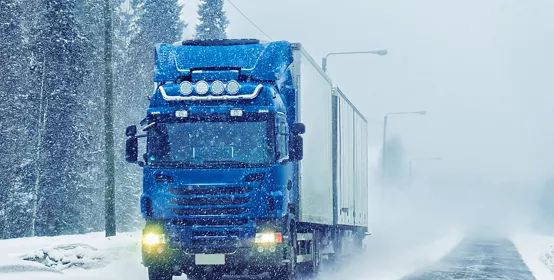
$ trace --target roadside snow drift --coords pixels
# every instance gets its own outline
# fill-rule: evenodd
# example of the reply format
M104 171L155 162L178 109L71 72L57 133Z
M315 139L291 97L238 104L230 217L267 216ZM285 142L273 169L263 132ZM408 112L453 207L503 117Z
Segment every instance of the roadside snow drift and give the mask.
M93 233L82 235L75 235L52 237L41 237L0 240L0 280L42 280L46 279L73 280L113 280L130 279L137 280L148 279L146 269L141 265L140 244L140 232L133 233L118 233L116 237L105 238L103 233Z

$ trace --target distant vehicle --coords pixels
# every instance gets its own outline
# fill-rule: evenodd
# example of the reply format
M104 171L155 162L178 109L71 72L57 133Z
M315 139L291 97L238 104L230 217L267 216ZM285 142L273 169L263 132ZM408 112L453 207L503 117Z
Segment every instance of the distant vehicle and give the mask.
M172 44L157 44L155 52L155 87L145 119L141 123L144 134L137 135L137 126L127 127L126 160L143 166L143 193L141 199L141 211L146 222L142 240L143 262L148 269L150 280L165 280L184 273L191 279L218 279L224 275L249 275L268 274L274 279L291 279L299 269L317 272L323 257L336 258L360 249L368 228L368 166L367 121L300 45L282 41L266 43L250 39L229 40L187 41ZM138 161L138 140L147 137L147 148L142 161Z

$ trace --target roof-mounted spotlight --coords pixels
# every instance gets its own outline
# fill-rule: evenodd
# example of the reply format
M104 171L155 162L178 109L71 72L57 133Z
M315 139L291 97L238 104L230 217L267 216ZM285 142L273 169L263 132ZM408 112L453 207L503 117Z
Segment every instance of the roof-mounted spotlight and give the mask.
M216 95L221 95L225 90L225 86L222 81L217 80L213 82L211 86L211 92Z
M195 90L196 88L196 93L200 95L204 95L208 93L209 89L209 86L207 82L205 81L199 81L196 85Z
M193 91L193 87L192 83L191 83L187 81L182 81L180 85L180 92L181 94L186 96L190 95Z
M233 80L232 80L227 83L227 92L232 95L236 94L238 93L240 89L240 85L237 81Z

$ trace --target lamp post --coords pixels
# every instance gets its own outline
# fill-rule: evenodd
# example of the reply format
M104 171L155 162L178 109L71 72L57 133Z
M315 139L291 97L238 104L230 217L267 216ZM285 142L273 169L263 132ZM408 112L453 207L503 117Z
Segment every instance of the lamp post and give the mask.
M375 51L369 51L349 52L343 52L329 53L324 57L322 59L322 68L324 72L327 72L327 60L329 56L338 55L344 55L363 54L373 54L380 55L382 56L387 54L389 52L386 50L377 50Z
M442 160L441 158L437 157L427 157L423 158L418 158L410 159L409 163L409 167L408 180L410 186L412 182L412 172L413 162L416 161L438 161Z
M381 176L383 182L385 177L386 163L386 148L387 130L388 116L391 115L406 115L411 114L426 115L426 111L410 111L406 112L395 112L389 113L384 116L383 133L382 155L381 172Z

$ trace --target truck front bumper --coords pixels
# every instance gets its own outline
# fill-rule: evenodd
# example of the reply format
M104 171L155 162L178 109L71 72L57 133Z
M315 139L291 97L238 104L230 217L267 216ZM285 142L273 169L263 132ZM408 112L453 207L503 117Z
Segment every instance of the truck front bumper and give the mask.
M234 271L238 273L242 273L247 270L249 274L258 274L264 272L270 272L287 266L290 253L290 248L284 244L280 243L271 245L254 245L250 247L243 247L233 248L232 251L224 254L210 253L219 261L212 263L203 261L199 263L196 254L188 252L184 249L171 248L166 244L154 246L143 246L142 252L143 264L147 267L163 267L188 274L203 270L210 271L215 271L223 273L229 273ZM223 263L220 262L223 257Z

